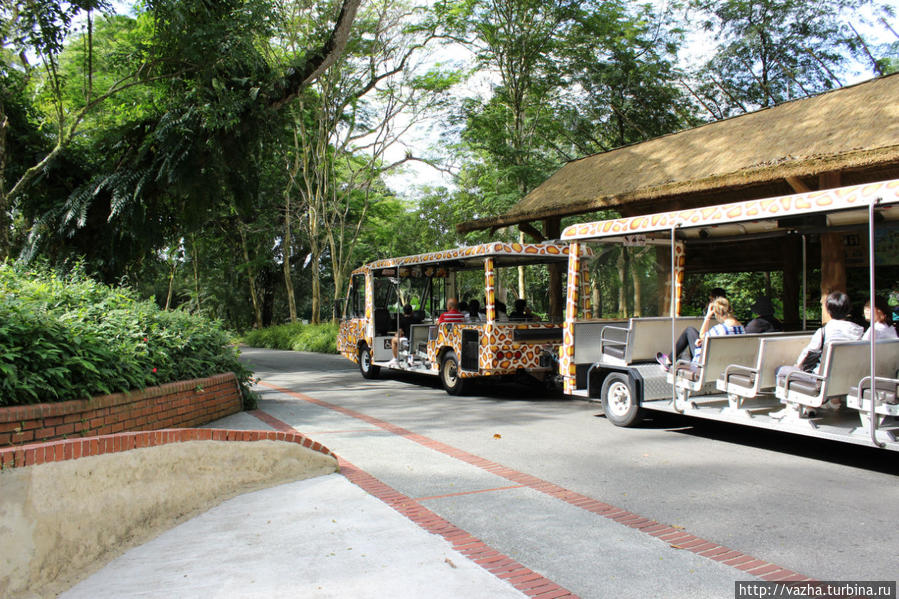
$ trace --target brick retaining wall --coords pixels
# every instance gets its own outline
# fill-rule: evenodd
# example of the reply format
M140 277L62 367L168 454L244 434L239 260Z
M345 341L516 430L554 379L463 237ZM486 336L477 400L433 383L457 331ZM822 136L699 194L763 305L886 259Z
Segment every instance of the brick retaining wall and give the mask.
M242 407L240 388L233 372L200 379L176 382L126 393L119 393L83 400L4 407L0 407L0 447L65 438L113 434L128 431L144 431L171 428L184 428L198 426L240 411Z

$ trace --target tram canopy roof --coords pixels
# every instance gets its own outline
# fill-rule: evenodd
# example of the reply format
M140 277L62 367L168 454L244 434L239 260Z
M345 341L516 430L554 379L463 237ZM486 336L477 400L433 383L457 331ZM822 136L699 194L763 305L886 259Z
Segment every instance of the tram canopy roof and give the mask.
M569 247L563 243L516 243L494 242L483 244L403 257L383 259L369 263L355 270L352 274L358 274L368 271L376 271L401 267L412 267L429 265L454 269L482 268L486 258L493 258L496 266L535 264L558 262L567 262Z
M885 208L881 212L886 220L899 220L899 179L880 182L713 206L571 225L562 232L562 240L567 241L583 239L624 239L630 236L651 236L662 233L667 237L672 229L677 229L680 238L700 238L796 230L806 226L835 227L859 224L867 221L867 210L872 202ZM802 218L818 214L826 217L815 222Z
M818 176L839 172L842 185L899 178L899 73L722 120L568 162L505 214L458 223L459 233L501 227L613 208L630 215L719 204L723 202L768 197L792 192L799 184L809 189L818 189Z

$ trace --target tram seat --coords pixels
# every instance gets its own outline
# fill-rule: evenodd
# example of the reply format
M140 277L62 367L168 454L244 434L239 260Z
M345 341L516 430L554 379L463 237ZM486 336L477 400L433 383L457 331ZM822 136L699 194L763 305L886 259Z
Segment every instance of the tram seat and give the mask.
M878 415L878 426L883 425L887 418L891 417L895 419L899 418L899 378L886 378L876 377L874 413ZM867 430L869 425L868 420L871 409L871 392L870 377L866 377L859 382L863 391L860 398L858 385L851 387L847 396L847 406L858 411L863 429ZM888 440L895 440L894 432L885 433Z
M754 361L749 362L750 365L733 363L728 365L716 382L717 389L735 397L732 406L739 409L742 398L753 398L763 391L773 389L776 384L775 373L778 366L791 362L805 348L811 338L812 334L776 333L760 335L758 339L758 350Z
M694 394L702 392L704 386L715 381L726 370L729 365L736 363L753 363L756 359L758 350L760 335L743 335L706 337L701 357L697 365L688 360L679 360L673 367L667 378L669 383L674 384L680 396L685 399Z
M383 307L374 308L374 320L375 336L387 335L390 329L391 321L389 310Z
M848 396L853 386L870 374L870 366L869 362L870 346L868 341L826 343L818 374L801 372L791 372L782 381L778 381L775 393L778 399L796 412L799 406L818 408L834 397ZM899 339L877 341L875 373L895 373L899 358Z
M584 365L591 365L596 362L601 361L602 355L600 348L600 343L602 336L602 331L607 327L614 326L620 328L626 321L602 321L583 321L574 323L574 360L575 364Z
M660 340L670 339L672 331L671 319L667 317L629 318L626 327L607 325L600 332L600 351L603 362L618 365L626 365L637 362L652 361L660 350L664 350L666 343ZM700 327L703 319L699 317L677 317L674 324L675 336L688 327Z

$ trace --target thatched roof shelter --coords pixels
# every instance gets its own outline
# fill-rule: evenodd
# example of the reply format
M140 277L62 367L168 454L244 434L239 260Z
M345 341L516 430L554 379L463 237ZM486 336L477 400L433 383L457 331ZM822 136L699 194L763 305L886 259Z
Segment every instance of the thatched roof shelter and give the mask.
M457 224L459 232L518 225L532 233L531 221L547 220L604 209L615 209L626 216L788 194L817 189L824 186L844 185L899 178L899 73L794 101L569 162L504 215Z

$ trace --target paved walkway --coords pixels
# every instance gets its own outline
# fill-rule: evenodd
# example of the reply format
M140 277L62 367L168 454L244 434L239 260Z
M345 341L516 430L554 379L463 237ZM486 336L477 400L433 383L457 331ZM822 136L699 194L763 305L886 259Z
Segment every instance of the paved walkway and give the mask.
M698 597L732 596L734 579L753 579L751 575L691 550L680 550L637 528L641 525L682 538L683 544L704 549L703 543L690 543L687 534L653 522L637 521L623 510L617 517L602 513L611 507L596 501L584 502L525 474L473 460L447 446L403 433L403 429L299 394L268 387L258 412L237 414L209 426L239 429L298 429L321 441L341 457L341 473L285 485L234 498L130 551L61 596L68 599L104 596L127 597L448 597L636 597L659 596ZM530 556L558 546L557 562L576 588L569 589L528 568ZM603 555L603 562L584 569L581 556ZM753 567L763 565L746 558Z
M150 542L129 551L60 596L66 599L95 599L99 597L232 598L346 598L393 597L399 598L524 597L522 593L454 550L448 541L429 533L367 493L339 473L288 484L239 496L166 532Z

